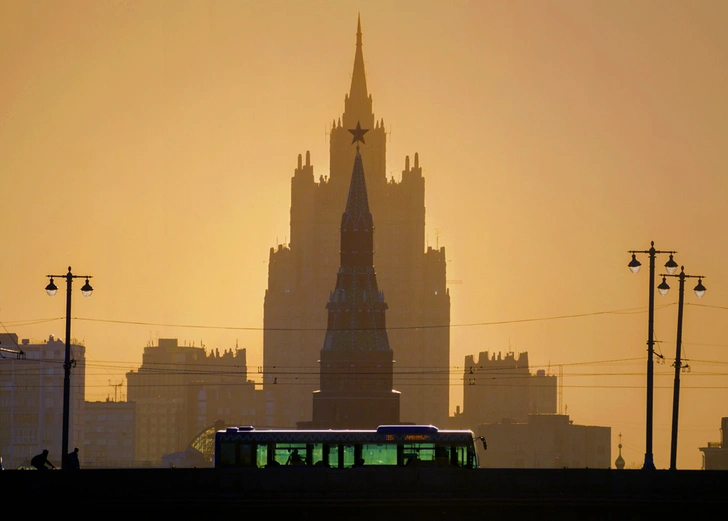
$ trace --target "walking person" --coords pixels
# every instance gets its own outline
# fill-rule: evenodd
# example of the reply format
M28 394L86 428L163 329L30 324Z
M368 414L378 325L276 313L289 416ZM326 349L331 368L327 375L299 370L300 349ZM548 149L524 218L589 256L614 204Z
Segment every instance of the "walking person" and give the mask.
M67 457L68 468L71 470L80 470L80 464L78 455L79 451L79 447L75 447L73 452L69 453Z

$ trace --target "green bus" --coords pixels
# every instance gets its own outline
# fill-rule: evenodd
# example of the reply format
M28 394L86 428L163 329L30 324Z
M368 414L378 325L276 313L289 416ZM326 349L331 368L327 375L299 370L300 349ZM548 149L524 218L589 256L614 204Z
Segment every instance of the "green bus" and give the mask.
M216 433L215 440L214 467L218 468L231 467L261 468L283 466L325 467L343 469L364 466L413 466L454 467L472 469L479 467L473 431L466 430L441 430L431 425L383 425L374 430L290 430L247 427L229 427ZM486 447L485 441L481 436L482 445Z

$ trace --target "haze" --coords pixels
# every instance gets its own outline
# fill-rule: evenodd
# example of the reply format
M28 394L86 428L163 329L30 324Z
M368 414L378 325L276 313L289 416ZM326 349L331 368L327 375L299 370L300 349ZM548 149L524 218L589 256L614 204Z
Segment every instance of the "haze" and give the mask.
M466 354L528 351L532 367L563 375L563 405L575 424L611 426L614 458L620 432L627 467L641 467L644 455L648 266L635 276L627 270L628 250L678 250L675 259L688 274L705 275L706 296L699 301L686 281L682 355L691 368L682 378L678 468L701 468L700 447L719 438L720 417L728 415L727 354L728 285L726 281L728 206L728 68L728 4L720 1L403 1L45 1L0 1L0 179L4 195L0 237L0 328L34 340L65 335L63 287L53 299L43 291L50 273L93 275L94 295L84 300L74 287L72 335L87 345L87 401L112 397L125 372L140 365L143 346L161 337L222 350L245 346L251 375L262 362L262 316L269 250L289 237L290 181L298 155L310 150L315 176L328 174L327 128L342 113L353 61L357 15L361 15L367 81L376 113L389 131L387 170L399 180L406 156L418 152L426 183L428 245L446 247L452 304L450 412L462 403L462 367ZM679 281L671 279L669 296L656 296L656 352L665 356L665 365L656 365L654 452L656 468L668 467ZM658 275L667 258L657 257Z

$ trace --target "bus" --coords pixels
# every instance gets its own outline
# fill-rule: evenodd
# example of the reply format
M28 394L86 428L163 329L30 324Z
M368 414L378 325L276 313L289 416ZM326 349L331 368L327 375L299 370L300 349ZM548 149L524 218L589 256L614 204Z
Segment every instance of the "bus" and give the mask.
M374 430L289 430L248 427L231 427L215 432L214 468L260 468L286 466L324 467L342 469L366 466L418 466L451 467L473 469L478 467L478 458L476 450L476 438L471 430L441 430L431 425L383 425ZM486 444L484 439L480 436L484 448Z

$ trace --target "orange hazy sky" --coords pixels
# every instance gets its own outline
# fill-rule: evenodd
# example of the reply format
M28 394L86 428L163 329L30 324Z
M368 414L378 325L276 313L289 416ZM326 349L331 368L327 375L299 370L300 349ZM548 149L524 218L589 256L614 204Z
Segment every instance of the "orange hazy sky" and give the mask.
M0 178L3 196L0 236L0 329L34 340L65 335L63 285L55 299L45 295L46 274L93 274L94 296L85 300L75 288L72 334L87 347L87 400L106 399L127 370L140 365L143 347L162 337L221 350L245 346L252 378L262 361L262 320L269 248L289 238L290 180L299 154L310 150L315 176L328 174L327 127L342 113L354 57L357 14L361 14L367 80L376 115L389 129L387 171L399 180L406 156L418 152L426 181L427 237L430 246L446 246L452 303L451 356L451 410L461 403L463 357L483 351L529 353L532 368L563 374L563 405L575 424L611 426L613 460L621 431L627 466L641 466L645 449L645 386L648 284L647 255L638 276L628 272L629 250L678 250L675 258L688 274L705 275L706 296L698 301L687 281L682 352L692 370L682 377L678 468L701 468L700 446L719 439L720 416L728 416L728 239L728 31L727 1L410 0L364 1L0 0ZM666 297L656 296L656 352L665 355L665 365L656 365L654 453L657 468L668 467L679 281L668 279L674 290ZM658 275L667 257L658 255Z

